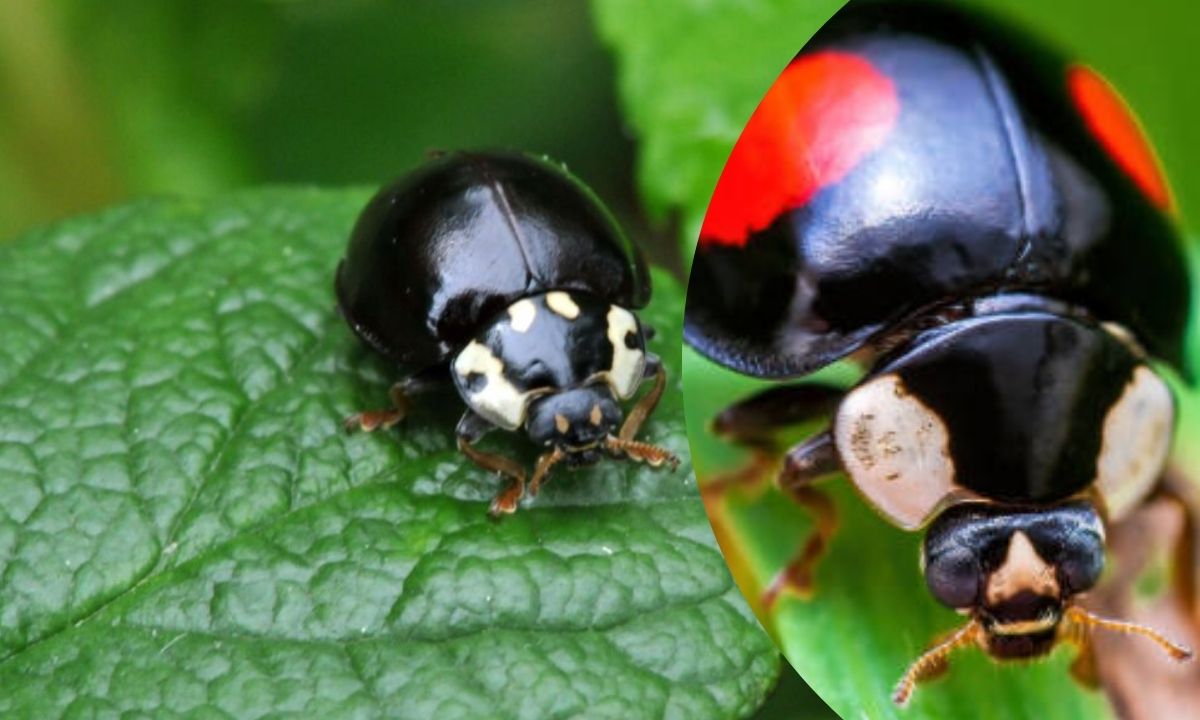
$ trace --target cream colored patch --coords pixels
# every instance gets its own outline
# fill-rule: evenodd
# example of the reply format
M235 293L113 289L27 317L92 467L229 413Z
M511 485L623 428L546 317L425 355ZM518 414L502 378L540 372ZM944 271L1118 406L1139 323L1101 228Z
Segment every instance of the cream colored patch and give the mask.
M567 418L561 414L556 414L554 417L555 427L560 434L564 434L570 429L570 424Z
M1027 535L1021 531L1017 531L1012 534L1004 562L988 577L985 596L988 603L994 605L1015 596L1023 591L1029 591L1042 596L1051 597L1059 597L1060 591L1054 567L1044 561L1039 555Z
M636 317L629 311L615 305L610 308L606 318L607 336L613 348L612 366L607 375L607 379L617 396L622 399L627 399L633 395L641 383L645 369L645 354L641 348L628 348L624 340L629 333L639 334Z
M529 393L520 393L503 375L503 363L484 345L476 341L471 341L454 360L454 370L462 381L459 388L466 388L466 380L473 372L483 375L487 381L479 391L463 390L471 409L488 421L504 429L515 430L523 423Z
M521 333L527 332L533 323L537 313L537 307L531 300L526 298L518 301L509 306L508 311L510 318L510 325L516 332Z
M546 294L545 299L546 305L555 313L567 319L572 320L576 319L580 313L580 309L567 292L554 291Z
M1139 366L1134 372L1123 393L1108 411L1103 425L1095 484L1105 500L1109 520L1120 521L1149 494L1163 473L1169 453L1175 417L1174 401L1166 384L1148 366Z
M899 377L888 373L853 389L839 406L834 425L834 436L837 449L847 473L859 491L879 512L904 529L915 529L923 525L957 489L953 462L950 456L948 430L939 416L907 391Z
M592 408L589 417L591 424L595 426L599 426L603 419L603 414L599 405L595 404Z

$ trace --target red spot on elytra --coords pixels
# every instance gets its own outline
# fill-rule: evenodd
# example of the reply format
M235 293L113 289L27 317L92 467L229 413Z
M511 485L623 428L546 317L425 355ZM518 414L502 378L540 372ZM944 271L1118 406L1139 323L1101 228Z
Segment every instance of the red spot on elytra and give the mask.
M789 65L770 88L744 128L717 183L701 230L700 245L720 244L743 247L751 234L769 226L782 212L802 206L820 189L839 181L867 155L884 143L899 114L899 103L893 82L861 57L844 52L824 51L798 57Z
M1084 65L1074 65L1068 71L1067 79L1070 94L1089 128L1120 167L1130 176L1143 192L1155 205L1164 210L1171 210L1173 206L1172 195L1154 150L1147 140L1135 115L1113 86L1102 76Z

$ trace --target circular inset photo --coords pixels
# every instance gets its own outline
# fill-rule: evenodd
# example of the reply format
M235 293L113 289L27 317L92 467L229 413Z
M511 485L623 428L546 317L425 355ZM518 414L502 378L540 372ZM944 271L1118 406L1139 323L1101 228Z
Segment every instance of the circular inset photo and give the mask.
M767 89L728 159L701 227L686 302L684 384L693 457L711 521L739 585L792 664L833 709L847 717L1184 717L1200 713L1196 548L1199 511L1200 408L1189 382L1198 374L1188 335L1195 247L1187 241L1179 203L1142 122L1102 71L1002 13L920 2L851 2L817 33Z

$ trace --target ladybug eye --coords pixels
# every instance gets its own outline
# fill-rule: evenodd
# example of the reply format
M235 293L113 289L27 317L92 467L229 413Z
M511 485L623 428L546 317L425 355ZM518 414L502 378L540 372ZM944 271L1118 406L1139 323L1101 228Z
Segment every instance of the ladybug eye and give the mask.
M1103 539L1096 533L1081 529L1069 535L1064 544L1057 565L1069 593L1077 593L1085 591L1094 586L1099 579L1104 567L1105 557Z
M946 549L935 556L927 559L925 574L926 583L933 596L947 606L955 609L975 606L978 597L982 574L977 555L966 547L958 546Z

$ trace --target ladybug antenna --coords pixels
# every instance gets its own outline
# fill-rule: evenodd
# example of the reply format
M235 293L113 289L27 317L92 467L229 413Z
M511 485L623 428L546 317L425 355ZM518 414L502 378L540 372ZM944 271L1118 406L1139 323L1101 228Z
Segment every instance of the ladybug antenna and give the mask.
M678 457L666 449L645 443L620 438L610 435L604 440L604 447L609 451L615 454L623 454L632 459L657 467L667 462L673 469L678 467L679 461Z
M1092 627L1125 634L1138 635L1149 638L1167 653L1171 659L1181 662L1190 660L1194 653L1189 649L1170 640L1152 628L1134 623L1100 617L1078 606L1071 606L1066 609L1064 617L1068 625L1066 631L1088 632Z
M911 664L895 688L891 699L896 705L903 706L907 704L918 683L936 677L946 669L948 658L955 650L974 644L979 645L983 640L982 627L976 619L972 618L969 622L926 651Z

